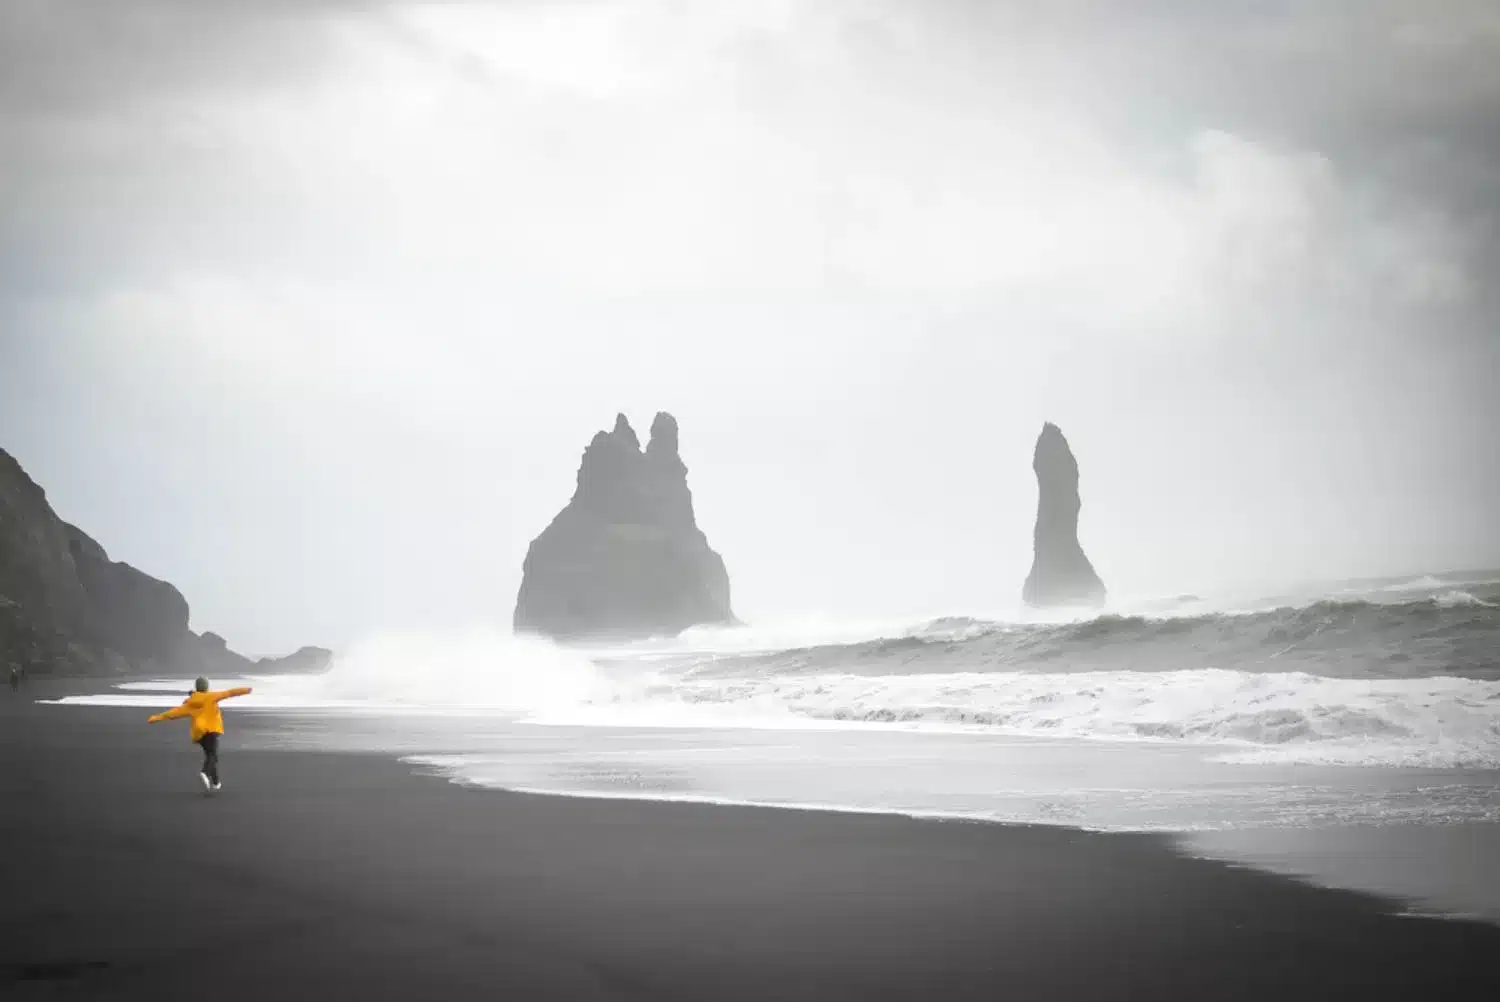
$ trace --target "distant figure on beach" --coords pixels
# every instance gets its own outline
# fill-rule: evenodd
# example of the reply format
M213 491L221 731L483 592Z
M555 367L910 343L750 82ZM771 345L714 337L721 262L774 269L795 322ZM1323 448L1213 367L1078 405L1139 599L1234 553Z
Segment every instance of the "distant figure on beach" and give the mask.
M200 777L206 791L215 792L221 789L218 767L218 740L224 732L223 720L218 705L221 700L251 693L251 687L240 687L219 691L209 691L208 679L199 676L195 683L195 688L179 706L148 718L148 724L184 717L191 717L190 739L201 747L204 756Z
M9 677L10 685L13 691L18 691L21 679L19 667L12 665L9 672Z

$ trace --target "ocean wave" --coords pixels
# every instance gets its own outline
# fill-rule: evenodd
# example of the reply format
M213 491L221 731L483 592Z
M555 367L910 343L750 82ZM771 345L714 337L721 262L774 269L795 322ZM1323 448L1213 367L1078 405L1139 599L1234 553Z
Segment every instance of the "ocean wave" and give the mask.
M1500 769L1500 682L1450 678L1369 681L1320 677L1301 672L1259 673L1206 669L1180 672L995 673L956 673L877 677L847 674L798 677L682 678L617 692L605 699L532 716L532 722L652 726L773 726L822 722L917 730L961 730L1022 736L1223 746L1225 760Z
M1435 577L1430 581L1267 608L1160 615L1121 612L1049 622L1017 622L969 616L929 618L907 626L840 624L812 621L784 631L694 631L673 642L584 651L485 630L457 637L405 633L374 638L342 654L323 675L260 679L244 707L452 714L495 712L539 723L650 727L857 728L952 730L1071 739L1188 744L1237 763L1287 762L1500 768L1500 583ZM100 698L154 705L178 700L186 680L169 680ZM774 641L814 640L776 649Z
M1334 677L1371 678L1448 674L1500 679L1500 584L1478 584L1401 598L1326 598L1304 604L1245 610L1171 615L1105 613L1092 618L1055 623L1021 623L960 617L939 618L874 638L765 651L716 651L696 662L695 670L709 675L787 674L847 671L863 674L899 674L966 670L996 672L1045 668L1058 671L1174 671L1210 667L1279 672L1291 668Z
M1496 607L1496 603L1479 598L1467 591L1455 589L1450 591L1444 591L1433 599L1439 607L1445 608L1478 607L1492 608Z

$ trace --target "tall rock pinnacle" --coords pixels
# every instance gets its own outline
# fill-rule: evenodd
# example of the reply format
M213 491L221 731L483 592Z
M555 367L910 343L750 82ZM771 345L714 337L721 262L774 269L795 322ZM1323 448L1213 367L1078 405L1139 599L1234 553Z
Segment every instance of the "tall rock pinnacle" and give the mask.
M1081 547L1078 535L1080 506L1078 465L1066 440L1057 425L1045 423L1035 448L1033 466L1038 481L1039 501L1034 533L1034 561L1023 590L1023 601L1031 606L1098 605L1103 603L1107 591Z
M673 635L692 625L734 622L726 566L697 527L685 463L680 459L678 425L670 413L656 415L644 453L627 418L620 414L612 431L597 433L583 454L573 498L529 547L513 621L516 632L538 633L561 639Z

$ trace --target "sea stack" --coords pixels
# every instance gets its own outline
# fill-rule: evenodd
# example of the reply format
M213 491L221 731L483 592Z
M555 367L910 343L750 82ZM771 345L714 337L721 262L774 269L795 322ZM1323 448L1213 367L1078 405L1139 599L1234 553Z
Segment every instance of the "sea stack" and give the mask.
M645 451L625 415L618 415L612 431L597 433L583 454L572 499L528 548L513 623L517 633L535 633L566 640L674 635L691 626L734 623L726 564L697 527L686 467L679 455L677 421L665 412L656 415Z
M1039 501L1034 533L1034 561L1023 590L1023 601L1030 606L1097 606L1104 602L1106 589L1082 549L1078 535L1080 500L1078 466L1066 439L1056 425L1046 422L1035 446L1033 466L1038 482Z

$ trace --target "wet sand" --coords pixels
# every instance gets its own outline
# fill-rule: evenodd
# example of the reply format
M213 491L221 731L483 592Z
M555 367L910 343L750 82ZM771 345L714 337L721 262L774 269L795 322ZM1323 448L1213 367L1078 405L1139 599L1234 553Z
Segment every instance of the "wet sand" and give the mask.
M1399 917L1397 904L1181 855L1160 838L852 814L529 796L464 790L380 756L248 749L236 743L257 717L227 710L223 793L203 796L185 726L146 726L140 709L42 706L30 701L58 690L39 681L20 697L0 695L0 997L193 998L842 999L1499 998L1500 926Z

